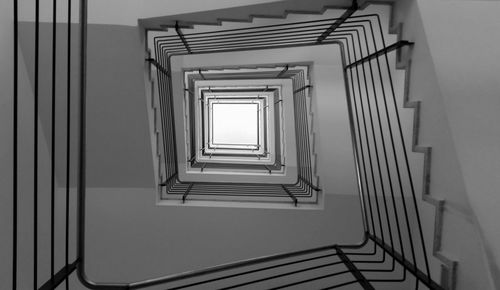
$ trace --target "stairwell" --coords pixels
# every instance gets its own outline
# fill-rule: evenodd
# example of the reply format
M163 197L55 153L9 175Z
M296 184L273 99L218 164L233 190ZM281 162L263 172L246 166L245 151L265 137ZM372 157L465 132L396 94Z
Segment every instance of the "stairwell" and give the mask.
M185 34L196 33L280 24L341 16L351 2L333 1L270 1L262 4L229 8L217 6L223 10L202 11L200 7L188 7L175 16L155 11L139 21L139 34L136 27L90 24L88 65L90 69L88 99L90 159L87 194L86 249L85 270L90 280L130 283L181 273L252 258L331 245L328 247L262 262L186 280L176 280L164 286L151 286L146 289L265 289L333 289L368 289L361 278L352 279L353 270L338 254L343 251L333 245L351 245L363 240L367 228L377 236L378 225L382 232L401 222L388 217L387 224L367 225L357 192L358 187L353 159L345 94L348 90L356 99L356 90L332 79L343 79L342 58L332 58L330 45L284 49L276 53L246 52L229 52L209 57L195 54L179 58L171 67L186 68L261 69L267 65L281 65L278 70L290 63L312 63L307 100L313 166L321 192L317 207L289 204L283 207L223 203L211 204L179 203L158 207L165 175L162 164L163 141L160 121L157 71L161 68L143 59L157 59L147 48L155 35L175 35L176 23ZM429 25L436 16L433 5L426 1L404 1L379 5L371 1L359 1L361 9L353 15L379 14L386 45L406 40L411 42L388 54L389 69L382 67L382 74L392 73L396 104L400 120L416 194L416 209L409 209L408 233L418 237L418 226L421 221L431 277L445 289L496 289L498 282L494 214L483 210L486 204L467 190L476 179L457 151L465 152L465 142L454 144L460 127L449 120L448 112L453 104L443 80L442 64L436 58L439 47ZM411 274L400 268L390 250L380 251L375 238L373 248L377 254L369 256L369 251L345 250L376 289L409 289L415 287L415 279L409 277L400 283L384 281ZM26 78L33 85L30 22L26 20L21 41L21 51L28 70ZM354 134L359 140L374 141L382 153L383 137L388 137L388 126L381 123L381 133ZM22 288L30 278L30 253L25 251L21 256ZM43 109L40 118L41 131L50 132L50 109ZM361 185L361 189L389 186L389 181L383 177ZM377 126L377 118L395 121L395 115L374 113L373 120L365 119L368 125ZM393 207L402 212L401 202L411 203L413 199L396 194ZM85 289L73 274L70 279L71 289ZM412 253L395 242L393 247L409 259ZM421 271L425 270L424 256L418 256L414 261ZM366 53L377 49L370 42L365 49L350 52ZM62 165L55 170L59 181L65 180ZM382 203L391 199L367 196L370 201ZM45 282L48 272L40 270L39 285ZM403 149L398 147L390 157L403 156ZM49 45L42 45L42 55L50 54ZM452 8L461 13L467 6L458 4ZM58 255L56 268L63 267L62 256ZM423 248L422 242L415 238L415 249ZM390 87L388 80L376 79L366 84L378 81ZM41 29L47 36L51 28L48 24ZM362 109L370 105L357 103L353 108ZM58 198L58 210L63 211L63 200ZM438 4L436 10L446 12L445 5ZM59 106L56 114L64 116L64 108ZM48 258L45 252L40 263L47 264ZM360 148L358 154L376 152ZM145 89L139 81L144 71ZM373 91L381 95L383 88L376 87ZM56 231L63 232L63 225L58 223ZM42 71L50 69L48 63L42 65ZM48 239L42 238L43 247L48 246ZM405 245L413 239L403 236ZM43 204L42 212L47 212L48 204ZM57 135L56 140L63 142L63 135ZM358 101L368 97L361 92ZM48 234L49 229L44 227L40 232ZM122 82L124 76L134 82ZM482 10L490 4L480 3ZM396 169L387 165L388 173ZM381 207L382 214L391 212Z
M438 276L442 275L442 283L451 288L453 287L455 266L454 262L447 258L438 250L439 246L439 240L437 245L433 246L429 252L435 253L438 259L440 259L443 263L442 270L438 261L432 263L433 272ZM397 67L404 73L393 71L396 86L397 94L402 96L407 90L409 85L407 75L408 76L406 62L410 62L410 57L407 52L405 56L401 56L402 51L400 49L397 53L398 58ZM442 205L442 201L437 201L433 198L429 198L427 193L421 189L417 188L417 192L424 192L422 198L426 200L436 207L437 209L435 213L438 220L437 227L434 234L425 235L432 241L436 241L435 237L439 236L439 224L440 206ZM405 128L405 138L410 141L413 136L412 132L412 125L415 120L418 124L418 118L414 119L411 115L411 113L402 109L400 113L403 120L403 125ZM412 160L412 167L414 171L419 172L419 168L423 166L428 167L428 163L423 164L421 163L420 156L411 156ZM201 26L202 27L191 25L198 23L195 21L191 24L188 22L184 21L183 26L194 30L194 32L205 31L203 32L210 31L210 28ZM188 63L192 66L196 65L200 66L200 63L206 62L206 58L198 57L194 56L195 60ZM268 20L263 20L258 17L254 17L254 25L267 25L272 22ZM405 99L400 99L398 104L399 108L403 108L403 101L406 107L411 107L413 104L407 104ZM245 26L240 24L228 23L229 28L237 29ZM414 146L415 152L425 153L427 149ZM223 28L226 28L221 19L212 21L213 24L223 25ZM213 63L217 63L221 67L225 66L221 63L221 59L212 59ZM385 6L386 10L384 15L390 15L391 11L389 6ZM167 23L168 19L163 19L161 20L155 19L156 23L162 22ZM398 35L399 37L392 40L390 36L385 36L388 38L387 42L391 42L394 40L399 39L400 35ZM247 63L252 65L251 61L255 61L256 57L247 57L252 60ZM293 13L288 15L290 22L294 17ZM336 137L323 139L328 141L336 139ZM424 159L428 162L429 154L426 154ZM415 175L417 176L416 180L421 179L418 173ZM335 186L325 186L328 188L335 188ZM327 130L320 132L326 135ZM169 25L165 25L161 27L167 28ZM425 170L422 175L427 176ZM387 17L390 23L393 20ZM327 147L324 140L323 146ZM207 23L211 21L200 22L201 23ZM392 63L396 63L396 59L394 59ZM241 59L241 57L234 57L237 59ZM323 157L329 155L324 153ZM169 27L174 27L173 23ZM413 125L417 129L418 125ZM371 13L368 10L366 14ZM144 23L149 23L148 21L144 21ZM227 65L232 65L232 63L228 63ZM389 27L389 23L385 24ZM314 63L322 63L317 61ZM444 272L441 274L441 270Z

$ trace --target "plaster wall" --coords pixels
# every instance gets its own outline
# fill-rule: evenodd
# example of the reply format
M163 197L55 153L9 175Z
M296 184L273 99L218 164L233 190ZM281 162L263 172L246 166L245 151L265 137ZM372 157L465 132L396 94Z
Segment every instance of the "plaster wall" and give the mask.
M89 187L144 187L153 186L153 178L147 119L145 90L143 80L143 57L138 31L135 27L89 24L88 31L87 124L86 123L88 139L87 146L88 156L87 163L90 168L87 182ZM66 116L67 82L66 60L67 25L57 24L57 32L56 113L56 175L58 180L64 181L66 168L65 164ZM51 76L52 32L52 24L42 23L40 27L40 73L39 77L40 97L40 114L41 124L46 132L50 132L51 124ZM74 166L77 159L77 129L79 76L78 71L78 25L72 25L72 44L71 97L72 101L71 112L72 119L71 158ZM20 46L27 65L29 84L34 87L34 23L24 22L20 24ZM72 186L76 184L76 170L72 170L70 178Z
M422 0L419 5L432 57L436 70L437 80L441 90L444 109L449 121L451 134L457 154L459 165L462 171L465 191L471 207L478 221L481 234L485 240L485 248L496 285L500 286L500 226L498 222L499 217L497 209L500 205L500 197L499 193L500 183L498 176L500 172L500 116L499 112L500 108L500 63L496 60L500 59L500 53L497 48L500 41L498 34L500 22L495 12L500 9L499 2L485 2L471 1L432 3ZM448 15L446 22L435 23L444 12Z
M88 23L95 24L122 25L133 26L137 26L137 19L144 18L194 12L249 5L265 3L280 2L275 0L218 0L214 1L192 0L187 1L183 0L169 0L167 6L164 0L148 0L146 5L145 1L135 0L114 0L110 1L88 0ZM35 17L35 0L19 1L21 13L20 19L24 21L34 21ZM43 22L52 22L52 1L48 0L40 0L40 20ZM67 22L68 1L59 1L57 11L57 22ZM79 20L79 5L78 1L72 1L72 22L76 24Z
M412 53L412 64L409 97L410 101L421 101L419 145L432 147L431 177L429 191L432 196L445 199L441 240L441 253L458 262L456 289L498 289L498 271L495 266L498 241L498 225L491 222L498 219L497 211L489 207L496 204L495 185L498 179L492 176L499 172L497 165L498 133L495 110L498 106L498 65L490 60L499 58L491 43L499 40L493 36L496 32L482 33L483 29L492 29L496 24L496 17L487 17L483 14L493 10L494 1L397 1L394 24L403 23L403 38L415 42ZM420 206L424 224L432 224L434 208L422 201ZM434 242L434 235L429 231L426 235L429 246ZM484 225L479 216L485 220Z

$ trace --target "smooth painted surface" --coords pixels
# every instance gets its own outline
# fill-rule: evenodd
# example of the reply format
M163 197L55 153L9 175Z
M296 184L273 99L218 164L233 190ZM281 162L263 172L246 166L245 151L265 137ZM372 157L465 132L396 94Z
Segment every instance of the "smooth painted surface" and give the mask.
M213 1L191 0L187 1L183 0L171 0L167 1L159 0L149 0L146 2L139 0L109 0L105 1L95 0L88 0L88 6L89 10L88 23L93 24L123 25L136 26L138 19L143 18L186 13L232 7L273 2L279 2L275 0L217 0ZM25 21L34 21L34 14L35 0L20 1L21 19ZM45 0L41 0L40 5L41 8L40 15L40 21L52 21L52 1ZM58 1L57 18L58 22L66 21L67 1ZM78 2L74 1L72 5L72 19L73 23L78 23Z
M147 117L145 92L143 74L144 50L140 45L139 34L137 28L122 26L89 25L88 42L88 61L87 116L88 120L87 129L88 134L87 153L88 187L146 187L153 186L151 151Z
M422 0L419 5L431 53L436 69L437 78L442 94L443 102L450 127L465 185L466 192L471 206L479 222L479 226L485 239L486 248L497 285L500 285L500 228L498 210L500 206L500 145L500 62L500 51L497 47L500 43L500 20L497 13L500 9L500 3L471 1L447 2L437 4ZM448 14L447 21L437 25L433 24L440 14L445 12Z
M476 10L487 5L497 5L490 1L397 1L394 23L403 22L403 38L415 42L413 49L409 97L411 101L421 101L420 128L417 144L432 147L430 194L438 198L444 198L446 203L443 215L443 230L440 234L442 253L458 262L457 275L457 289L496 289L493 279L498 276L488 262L494 256L487 252L484 236L479 225L480 221L475 215L482 214L498 219L497 211L482 209L478 212L473 209L472 198L480 199L479 192L494 184L494 178L485 182L483 186L469 190L467 186L467 174L473 176L482 172L483 165L478 166L479 156L486 154L490 159L486 164L495 160L494 148L486 149L479 144L487 144L496 136L487 134L499 128L491 123L485 127L481 119L494 117L488 113L495 104L495 90L498 102L498 90L491 86L478 89L476 84L485 81L476 78L482 75L477 72L495 66L497 62L493 61L485 66L480 60L496 56L489 47L482 45L474 47L482 52L466 53L474 43L472 39L485 38L493 42L495 33L487 34L481 32L483 27L476 27L484 19L483 26L487 27L493 25L495 18L479 16ZM424 224L432 224L434 220L433 208L422 201L420 206ZM434 242L434 235L427 226L426 234L428 246ZM468 135L467 140L457 140L454 130L460 130L459 135ZM464 167L463 160L468 154L478 155L472 159L468 159ZM495 204L495 198L481 199L488 203ZM496 172L491 166L485 177ZM474 18L469 21L464 21L467 14ZM490 78L498 77L498 73L491 72ZM456 5L471 8L457 10ZM462 107L462 111L456 108L449 110L454 106ZM447 85L453 85L454 89L450 91ZM469 130L468 125L475 126L474 130ZM475 89L471 97L469 89ZM471 117L480 118L475 122ZM474 99L473 104L466 102ZM488 102L488 95L493 97ZM465 127L463 121L469 124Z
M191 270L246 258L308 248L333 243L354 243L360 241L362 233L358 198L353 195L331 195L327 197L325 210L321 211L227 208L191 207L164 207L155 205L155 193L153 189L89 189L87 207L87 266L89 277L97 281L119 281L128 282ZM349 223L339 223L340 219Z
M248 24L255 23L255 20L263 17L275 21L278 19L288 19L288 13L291 11L312 12L309 14L318 14L323 13L326 7L334 8L339 7L348 7L352 4L350 0L311 0L307 1L299 0L287 0L285 1L269 1L266 3L255 1L251 5L227 8L214 10L208 9L199 11L185 12L181 14L170 13L157 15L157 17L144 18L140 20L140 25L146 28L159 29L162 25L175 26L175 22L186 23L199 23L217 25L223 22L225 27L232 20L242 23ZM335 9L338 13L342 13L343 9ZM304 13L297 13L296 15L304 16Z
M153 186L153 177L145 92L143 74L143 50L140 45L138 28L123 26L97 25L89 25L88 44L87 114L87 182L89 187L144 187ZM63 181L65 172L66 102L66 25L59 24L57 28L58 50L56 80L56 170L58 180ZM44 131L50 134L51 120L50 98L52 93L51 84L51 56L52 48L51 41L52 33L50 24L42 23L40 27L40 77L39 81L40 91L40 117ZM29 79L32 87L34 86L34 55L33 51L34 37L34 24L25 22L21 26L20 46L26 59ZM79 81L77 67L78 61L76 52L78 43L77 25L73 25L73 51L71 81L72 116L77 117L77 101ZM71 138L72 162L76 162L77 138ZM72 133L77 133L77 123L75 118L72 122ZM72 185L76 179L75 170L71 177Z

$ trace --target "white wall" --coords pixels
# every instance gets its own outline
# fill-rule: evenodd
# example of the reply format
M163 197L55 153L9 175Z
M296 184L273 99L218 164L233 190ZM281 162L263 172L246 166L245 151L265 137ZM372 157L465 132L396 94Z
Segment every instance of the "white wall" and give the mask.
M484 41L498 42L498 38L492 37L497 32L485 33L481 32L494 24L497 17L488 17L485 13L493 10L494 2L476 1L397 1L394 23L403 22L403 38L414 42L409 96L412 101L421 100L419 145L432 146L430 195L446 200L443 216L443 228L441 242L443 254L458 262L457 275L457 289L496 289L499 284L492 281L500 276L491 262L496 259L493 252L498 253L498 224L491 221L498 220L497 210L488 207L497 203L494 187L499 171L497 166L498 145L498 121L485 124L485 120L499 117L492 108L498 107L498 71L497 62L488 60L498 58L496 51ZM422 202L421 207L424 224L432 224L434 208ZM485 177L479 187L474 182L480 177ZM429 232L428 241L433 243L433 235ZM486 237L483 231L490 231L490 237ZM479 216L483 216L487 222L483 224ZM478 78L487 71L487 78ZM486 203L480 208L475 202Z
M500 229L498 209L500 205L500 145L500 65L498 61L500 57L500 34L500 19L496 12L500 10L500 2L465 1L455 2L447 1L436 3L429 1L418 1L432 57L436 70L437 80L441 90L444 108L450 127L452 137L463 177L467 197L478 221L480 230L485 239L485 245L497 286L500 286ZM445 12L447 16L447 21L438 21Z
M153 181L145 96L143 81L143 50L140 44L138 30L134 27L90 24L88 28L89 39L88 44L89 55L87 85L87 103L89 113L86 126L89 140L87 147L90 155L87 161L90 165L97 164L87 173L89 187L143 187L152 186ZM57 50L58 54L56 78L56 172L59 181L64 182L66 165L65 149L66 135L66 82L67 78L66 59L67 25L57 24ZM40 117L42 126L46 132L50 132L51 124L51 110L50 101L52 92L51 85L51 72L52 34L52 24L42 23L40 27L40 74L39 78L40 104ZM72 62L71 80L72 118L71 163L76 165L78 98L79 81L78 68L78 25L72 25ZM34 40L34 23L24 22L20 24L21 37L20 42L22 53L26 60L30 85L34 84L34 54L33 50ZM76 170L72 170L71 178L72 184L76 184Z
M263 3L280 2L276 0L218 0L214 1L192 0L157 0L149 0L146 2L139 0L109 0L105 1L95 0L88 0L88 23L97 24L108 24L136 26L138 19L152 17L218 9ZM21 20L26 21L34 21L35 17L34 9L35 5L35 0L24 0L19 2L21 13ZM52 22L52 1L48 0L40 0L40 20L43 22ZM67 21L67 1L59 1L57 9L57 22L63 22ZM79 22L79 5L78 1L72 1L72 22Z

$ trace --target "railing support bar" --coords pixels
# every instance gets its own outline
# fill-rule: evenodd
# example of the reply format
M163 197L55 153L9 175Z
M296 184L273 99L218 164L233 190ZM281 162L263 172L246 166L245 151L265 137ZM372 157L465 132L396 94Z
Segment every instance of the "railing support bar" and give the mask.
M161 186L166 186L170 180L171 180L177 176L177 173L176 173L171 176L165 181L159 184Z
M78 261L79 260L77 260L72 263L68 265L65 266L61 269L51 278L41 286L38 290L50 290L55 289L68 277L74 272L77 267Z
M304 86L292 92L295 94L304 90L308 88L312 88L314 86L310 85L305 85L307 86Z
M168 76L170 75L169 71L165 68L153 58L147 58L144 60L152 64L161 72L167 75Z
M360 285L365 289L370 290L376 290L364 276L361 272L347 256L341 249L339 246L335 246L335 248L339 257L349 270L352 274L357 280Z
M185 193L183 194L182 199L182 203L185 203L186 199L192 188L194 184L195 183L190 183L190 184Z
M200 68L198 71L198 72L202 79L205 80L206 80L206 78L204 74L202 72Z
M192 53L188 43L183 34L179 26L178 21L176 21L175 28L177 34L183 43L185 47L188 52L188 53Z
M278 73L279 74L275 77L278 78L279 78L288 71L289 67L289 65L286 65L284 69Z
M342 24L344 23L346 19L350 17L358 8L357 0L353 0L352 3L351 7L346 10L341 16L340 18L339 18L328 28L317 38L316 43L319 44L321 43L332 33Z
M405 40L401 40L389 46L379 50L376 52L354 62L346 66L345 69L347 69L353 67L370 60L385 54L392 51L408 45L412 45L414 43Z
M296 197L282 184L283 185L281 185L283 189L290 197L293 201L294 202L294 206L297 207L298 203L298 201Z

